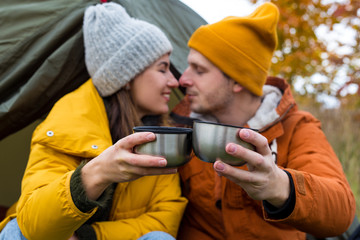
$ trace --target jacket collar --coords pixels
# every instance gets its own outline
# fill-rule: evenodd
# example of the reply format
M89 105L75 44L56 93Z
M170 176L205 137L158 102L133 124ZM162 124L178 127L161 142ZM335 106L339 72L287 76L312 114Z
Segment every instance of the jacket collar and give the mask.
M286 117L288 113L297 110L297 106L293 97L291 91L290 85L283 79L275 77L268 77L267 81L265 86L269 86L274 87L281 92L281 98L276 98L276 97L267 99L275 102L273 109L269 111L268 118L266 115L265 117L267 120L260 126L259 131L267 138L270 143L275 139L280 136L284 134L283 126L281 121ZM274 92L270 91L272 94Z

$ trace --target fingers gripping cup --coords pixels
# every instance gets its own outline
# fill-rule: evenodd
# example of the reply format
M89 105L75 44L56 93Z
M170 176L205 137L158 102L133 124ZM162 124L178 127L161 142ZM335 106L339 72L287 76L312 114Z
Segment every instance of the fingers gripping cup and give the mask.
M238 132L242 127L221 124L209 122L201 121L195 121L193 127L193 148L195 155L203 161L214 163L218 157L224 162L231 165L238 166L244 165L246 163L243 159L237 158L229 154L225 150L225 148L228 143L234 143L255 151L255 147L251 144L244 141L239 137Z
M134 148L134 152L140 154L145 154L157 156L162 156L166 158L167 162L166 168L177 167L182 166L190 160L190 156L192 149L192 129L188 128L169 127L153 126L141 126L132 128L134 132L153 132L156 136L156 140L139 145Z

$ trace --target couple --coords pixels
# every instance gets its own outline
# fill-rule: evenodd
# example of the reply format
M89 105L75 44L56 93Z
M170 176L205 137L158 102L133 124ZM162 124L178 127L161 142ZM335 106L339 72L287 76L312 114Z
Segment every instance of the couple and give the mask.
M355 201L339 161L320 128L320 123L310 114L298 110L290 91L290 86L282 79L267 76L272 56L277 44L276 30L279 14L275 5L266 2L247 17L229 17L213 24L202 26L194 32L189 41L188 67L177 82L170 70L171 44L162 31L153 25L130 17L119 4L105 3L89 7L85 12L83 24L86 65L91 79L73 92L66 95L56 103L44 122L38 126L33 135L29 160L22 182L22 192L15 211L0 224L0 239L230 239L305 239L306 232L319 237L333 236L343 233L351 223L355 213ZM228 153L247 160L246 166L232 167L218 160L213 164L194 159L179 169L167 169L165 158L133 154L132 150L135 145L155 140L153 133L132 133L132 127L147 123L149 117L159 125L172 125L172 120L166 117L171 89L179 86L186 87L186 98L172 111L176 115L259 129L259 133L244 129L239 132L239 136L256 147L256 151L247 150L238 145L228 144L225 149Z

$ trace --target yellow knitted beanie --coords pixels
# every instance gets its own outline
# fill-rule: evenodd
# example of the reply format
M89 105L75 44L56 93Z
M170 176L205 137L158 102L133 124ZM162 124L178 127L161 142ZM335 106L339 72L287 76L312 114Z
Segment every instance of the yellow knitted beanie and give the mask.
M203 25L195 31L189 40L188 46L198 51L230 77L247 89L256 95L262 96L262 88L265 83L270 66L273 53L277 45L277 34L276 30L279 17L279 10L274 4L267 2L260 6L251 14L245 17L237 17L231 16L213 24Z

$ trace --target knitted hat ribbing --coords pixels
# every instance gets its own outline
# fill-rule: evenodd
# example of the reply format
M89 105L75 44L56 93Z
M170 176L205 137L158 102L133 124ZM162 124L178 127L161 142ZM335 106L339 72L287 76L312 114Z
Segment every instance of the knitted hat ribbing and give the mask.
M188 46L198 51L230 77L237 82L256 95L262 96L262 88L265 83L269 68L270 68L272 56L277 44L277 34L276 30L279 17L279 10L274 4L267 2L258 7L253 13L245 17L228 17L216 23L202 26L195 31L189 41Z
M94 84L101 96L108 96L116 92L137 75L163 55L172 51L172 45L162 31L157 27L147 22L130 17L122 6L115 3L111 2L88 7L85 12L83 25L85 52L85 60L86 66Z

